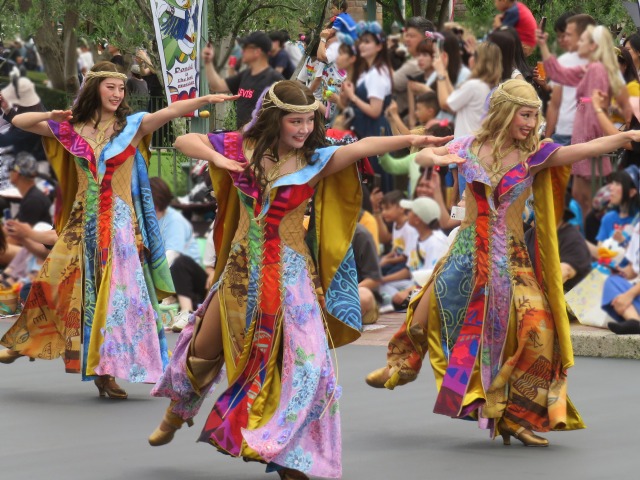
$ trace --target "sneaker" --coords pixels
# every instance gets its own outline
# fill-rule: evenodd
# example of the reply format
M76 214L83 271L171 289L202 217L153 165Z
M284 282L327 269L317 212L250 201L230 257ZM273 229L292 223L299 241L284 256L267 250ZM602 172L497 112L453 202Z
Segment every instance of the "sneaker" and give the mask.
M191 312L187 311L182 311L174 317L172 324L171 330L174 332L179 333L187 326Z

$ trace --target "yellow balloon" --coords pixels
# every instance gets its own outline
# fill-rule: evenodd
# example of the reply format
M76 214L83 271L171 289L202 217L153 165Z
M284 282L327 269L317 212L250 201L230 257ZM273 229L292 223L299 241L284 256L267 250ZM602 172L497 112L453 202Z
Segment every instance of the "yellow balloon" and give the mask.
M209 118L210 116L210 112L206 110L204 110L199 112L199 117L202 118Z

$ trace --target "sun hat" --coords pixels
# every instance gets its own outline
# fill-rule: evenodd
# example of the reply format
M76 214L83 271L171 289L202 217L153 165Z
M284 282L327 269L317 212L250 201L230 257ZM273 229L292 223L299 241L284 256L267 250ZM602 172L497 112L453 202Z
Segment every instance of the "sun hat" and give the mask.
M25 77L20 77L14 80L5 88L0 92L5 100L14 106L29 107L35 106L41 102L40 98L35 91L35 86L32 81Z

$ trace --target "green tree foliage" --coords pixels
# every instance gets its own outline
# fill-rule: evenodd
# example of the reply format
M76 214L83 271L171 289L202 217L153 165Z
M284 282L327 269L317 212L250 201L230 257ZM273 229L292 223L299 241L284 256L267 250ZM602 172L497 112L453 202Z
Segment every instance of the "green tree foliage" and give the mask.
M555 36L553 29L553 24L556 19L565 12L570 11L577 13L586 13L594 17L597 23L607 26L615 35L620 32L627 33L637 30L620 0L572 0L552 1L548 0L536 1L523 1L529 8L538 20L543 16L548 17L547 30L553 40ZM464 19L458 19L471 28L479 38L490 31L494 16L498 13L492 1L482 0L464 0L467 10Z

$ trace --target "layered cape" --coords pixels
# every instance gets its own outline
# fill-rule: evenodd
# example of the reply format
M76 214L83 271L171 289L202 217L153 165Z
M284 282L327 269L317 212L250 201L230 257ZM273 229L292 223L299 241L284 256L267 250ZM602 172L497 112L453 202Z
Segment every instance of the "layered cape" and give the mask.
M326 301L325 315L330 337L330 346L337 347L353 342L360 336L361 324L357 285L353 276L346 273L353 265L351 242L361 206L361 190L356 164L323 179L315 186L312 213L306 240L319 276L320 285ZM214 283L218 281L226 265L232 240L237 229L239 216L239 198L230 175L227 171L211 167L210 174L218 205L214 230L214 242L217 254ZM238 132L227 132L222 134L210 134L209 139L216 150L231 159L245 162L242 145L243 138ZM315 163L307 166L295 175L294 181L307 183L325 167L337 147L328 147L315 154ZM276 181L271 194L275 194Z
M87 144L75 132L72 125L67 122L60 123L49 121L49 125L55 137L43 137L45 152L58 180L59 185L55 208L55 228L59 234L68 221L78 191L78 177L73 156L86 158L93 173L101 180L106 172L106 160L126 151L139 129L145 112L141 112L127 117L127 123L123 131L109 143L101 153L100 157L96 159ZM151 155L150 149L151 133L141 139L135 153L135 163L132 174L131 192L135 213L145 249L144 262L149 274L157 296L161 299L174 293L174 289L156 216L147 172Z

